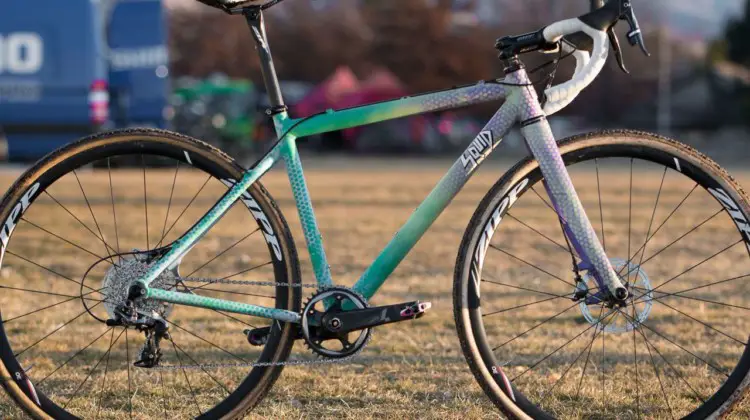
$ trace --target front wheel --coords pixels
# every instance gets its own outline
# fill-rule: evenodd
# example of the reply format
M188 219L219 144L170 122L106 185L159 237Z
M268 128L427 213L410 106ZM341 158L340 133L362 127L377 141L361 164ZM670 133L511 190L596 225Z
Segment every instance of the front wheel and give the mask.
M734 180L714 162L685 145L649 134L617 131L578 136L559 143L561 152L581 201L614 267L629 290L630 297L622 306L598 294L597 283L579 264L580 259L561 229L561 222L550 199L538 163L530 158L516 165L491 189L473 216L462 242L455 271L454 298L456 325L465 357L483 390L504 413L514 418L550 419L609 418L706 418L729 413L748 419L750 410L738 403L749 381L750 287L750 208L747 197Z

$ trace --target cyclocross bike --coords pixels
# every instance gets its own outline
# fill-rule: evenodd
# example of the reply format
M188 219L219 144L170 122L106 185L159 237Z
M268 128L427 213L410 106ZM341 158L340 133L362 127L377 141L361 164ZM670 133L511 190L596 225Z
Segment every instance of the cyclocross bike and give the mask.
M581 17L555 23L535 32L497 40L506 76L458 88L291 119L281 95L266 36L262 12L280 1L200 0L247 20L259 54L278 140L250 169L244 170L227 155L197 140L161 130L133 129L101 133L65 146L47 156L21 176L5 195L0 206L2 265L0 272L0 371L6 391L25 412L36 418L240 418L259 403L286 366L349 361L365 347L375 326L421 318L431 305L418 301L374 307L367 303L514 125L518 124L531 154L501 177L477 207L462 240L454 273L454 315L462 350L477 381L499 409L512 418L712 418L730 413L749 416L740 401L749 380L748 329L749 199L721 167L689 147L655 135L628 131L597 132L556 142L546 117L566 107L601 72L611 47L624 71L615 25L619 20L629 24L628 42L647 50L630 0L613 0ZM403 117L499 100L502 106L351 289L334 284L296 147L297 138ZM258 180L283 159L317 282L303 282L292 235L277 205ZM572 80L553 87L548 79L541 101L519 55L534 51L552 54L552 65L570 54L578 61ZM318 358L290 357L294 342L304 342ZM302 304L303 287L316 287Z

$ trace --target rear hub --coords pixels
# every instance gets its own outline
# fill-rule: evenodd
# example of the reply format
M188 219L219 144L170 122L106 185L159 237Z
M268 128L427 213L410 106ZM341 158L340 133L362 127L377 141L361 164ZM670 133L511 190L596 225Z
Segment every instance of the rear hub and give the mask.
M104 306L110 318L118 319L117 309L122 308L127 302L128 294L131 282L144 276L147 272L151 265L149 256L144 252L123 257L116 265L112 265L107 271L102 282L102 292L105 296ZM167 318L173 309L173 304L145 299L138 299L135 303L135 308L138 313L145 314L157 313L161 318ZM150 287L159 289L172 290L177 286L178 276L176 270L166 270L151 283Z

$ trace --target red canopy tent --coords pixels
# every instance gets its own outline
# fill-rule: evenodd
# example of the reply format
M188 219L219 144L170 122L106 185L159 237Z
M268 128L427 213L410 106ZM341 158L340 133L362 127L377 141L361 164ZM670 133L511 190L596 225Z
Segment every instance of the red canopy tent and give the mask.
M360 85L359 81L349 67L343 66L338 68L335 72L311 91L300 101L295 106L295 111L300 115L309 115L324 111L330 108L335 108L342 97L358 90Z

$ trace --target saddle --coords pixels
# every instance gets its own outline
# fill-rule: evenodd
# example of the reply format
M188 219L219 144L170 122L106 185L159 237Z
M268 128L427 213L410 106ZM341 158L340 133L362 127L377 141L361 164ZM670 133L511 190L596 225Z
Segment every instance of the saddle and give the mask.
M273 0L197 0L206 5L220 9L225 11L229 9L236 8L242 6L256 6L260 7L273 2Z

